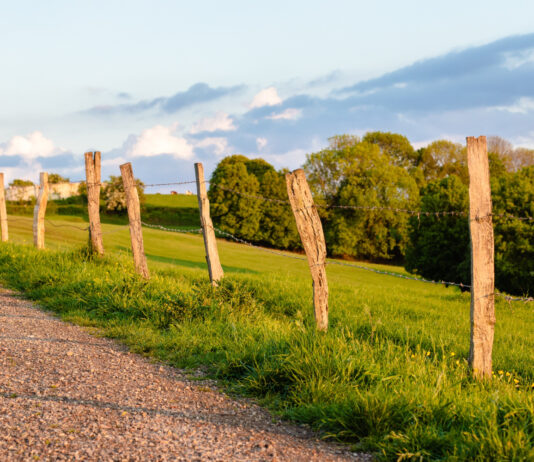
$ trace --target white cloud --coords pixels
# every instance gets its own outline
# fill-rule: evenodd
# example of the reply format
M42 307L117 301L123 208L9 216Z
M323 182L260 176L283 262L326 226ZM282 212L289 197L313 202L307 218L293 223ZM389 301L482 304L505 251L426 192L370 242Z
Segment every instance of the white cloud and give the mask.
M230 153L230 148L227 139L223 137L209 137L199 141L195 143L195 147L203 148L212 147L215 154L218 155L224 155Z
M281 104L283 100L279 96L275 87L269 87L262 90L254 96L252 101L249 106L251 108L258 108L266 106L273 106Z
M185 138L173 135L178 125L175 124L169 127L160 125L144 130L135 140L127 152L128 155L135 157L146 157L155 156L163 154L169 154L178 159L190 159L193 155L193 147Z
M213 117L206 117L202 119L191 128L190 133L195 134L202 132L227 131L231 131L236 130L233 119L227 114L223 112L219 112Z
M5 155L9 156L14 155L19 155L27 160L39 157L48 157L59 154L63 151L54 145L53 141L47 138L40 131L36 131L26 136L17 135L13 137L5 144L3 150L0 146L0 155Z
M256 143L258 148L260 151L265 148L268 143L267 139L263 137L260 137L256 139Z
M289 108L278 114L271 114L273 115L267 117L268 119L277 120L295 120L301 117L302 113L301 109Z
M512 113L526 114L529 112L534 110L534 99L527 97L521 97L515 104L508 106L498 106L493 108L495 109Z

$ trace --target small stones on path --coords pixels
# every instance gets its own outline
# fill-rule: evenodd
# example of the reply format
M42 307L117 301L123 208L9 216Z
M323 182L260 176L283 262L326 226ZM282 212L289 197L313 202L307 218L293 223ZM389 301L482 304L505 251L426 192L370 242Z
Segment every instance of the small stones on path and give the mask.
M275 421L268 412L249 401L231 399L217 390L213 382L189 380L183 371L156 363L127 351L124 347L110 340L90 336L86 329L62 322L0 287L0 429L0 461L25 461L101 460L110 461L189 461L196 460L297 461L372 460L369 455L352 453L345 447L323 442L305 428Z

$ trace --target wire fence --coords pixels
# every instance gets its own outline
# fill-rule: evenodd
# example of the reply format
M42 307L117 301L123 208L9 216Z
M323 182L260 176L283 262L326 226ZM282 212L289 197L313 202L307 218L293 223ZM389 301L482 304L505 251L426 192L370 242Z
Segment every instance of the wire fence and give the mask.
M441 217L448 216L458 216L467 217L469 213L462 210L451 211L447 210L431 212L392 207L372 206L332 205L315 204L311 206L320 209L339 209L369 211L381 212L386 211L397 213L403 213L418 217L427 216ZM327 259L325 265L335 265L354 268L382 275L431 284L449 286L455 286L467 290L471 289L470 285L456 282L426 279L378 269L351 262ZM238 243L275 255L296 260L306 261L308 257L305 257L260 246L221 229L213 227L214 232L220 237L226 238ZM273 203L290 205L289 200L252 194L206 181L204 183L210 183L211 188L217 189L235 194L244 197ZM142 221L142 226L162 231L185 234L202 234L202 228L178 228L149 223ZM520 217L509 214L492 214L474 218L480 220L488 217L509 219L532 222L534 218L529 216ZM514 297L496 292L493 295L510 302L534 302L534 297ZM177 186L195 184L196 180L191 181L145 184L139 183L146 187ZM57 224L46 218L46 222L57 228L66 227L86 232L90 228L67 224ZM130 225L126 224L119 229L102 232L103 235L112 234L122 231ZM103 182L89 184L102 186ZM10 221L17 221L17 219L10 218Z
M312 207L320 209L341 209L350 210L373 211L379 212L384 211L388 211L396 213L405 213L410 215L419 217L424 216L433 216L437 217L444 216L468 216L469 212L464 210L424 211L385 206L369 206L341 205L331 204L327 205L319 204L314 204ZM213 188L233 193L244 197L271 202L290 205L290 201L284 199L268 197L249 193L230 188L213 183L209 184ZM493 218L502 218L534 222L534 217L529 216L521 217L508 214L496 214L492 214L476 218L481 219L491 216Z

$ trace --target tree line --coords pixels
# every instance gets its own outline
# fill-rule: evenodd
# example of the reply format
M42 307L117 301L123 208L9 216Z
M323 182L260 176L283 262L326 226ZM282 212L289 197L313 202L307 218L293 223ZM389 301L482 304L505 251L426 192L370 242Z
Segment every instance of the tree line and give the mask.
M303 166L322 220L329 256L380 262L403 263L408 271L429 278L470 284L470 258L469 229L466 215L435 216L424 213L442 211L468 211L468 176L466 149L460 144L438 139L423 148L415 149L404 135L385 132L368 132L364 136L342 135L330 138L328 148L308 154ZM282 249L300 250L301 246L291 210L286 201L285 170L277 170L265 160L233 155L220 160L211 178L209 196L214 224L223 230L254 243ZM506 214L522 217L534 217L534 150L515 148L507 141L498 137L488 137L488 145L494 214ZM496 284L499 289L516 294L525 295L534 293L534 226L533 222L494 217ZM420 211L419 215L406 214L402 210ZM272 199L265 202L260 196Z

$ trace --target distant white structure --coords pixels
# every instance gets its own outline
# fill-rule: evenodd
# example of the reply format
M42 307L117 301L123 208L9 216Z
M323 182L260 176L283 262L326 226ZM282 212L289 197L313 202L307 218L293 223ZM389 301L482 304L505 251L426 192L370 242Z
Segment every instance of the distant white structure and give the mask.
M37 197L39 189L39 185L32 185L30 186L11 186L6 189L6 200L11 201L29 201ZM65 182L63 183L59 183L49 184L49 199L53 200L58 199L63 199L78 195L80 182L70 183L72 182Z
M188 189L185 193L185 195L193 195L193 192L189 190Z

